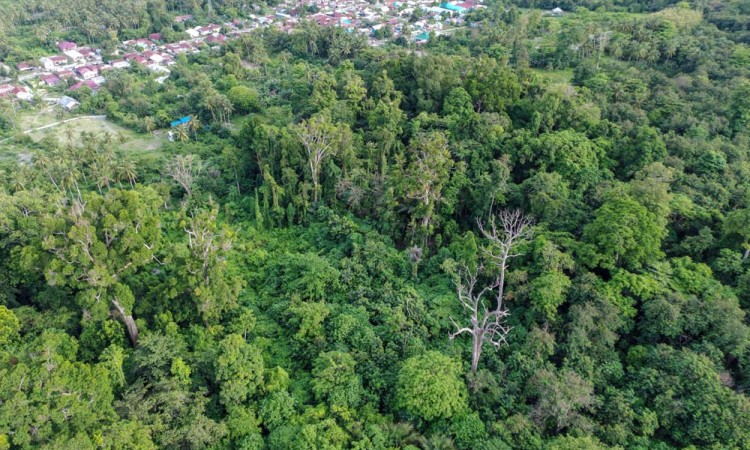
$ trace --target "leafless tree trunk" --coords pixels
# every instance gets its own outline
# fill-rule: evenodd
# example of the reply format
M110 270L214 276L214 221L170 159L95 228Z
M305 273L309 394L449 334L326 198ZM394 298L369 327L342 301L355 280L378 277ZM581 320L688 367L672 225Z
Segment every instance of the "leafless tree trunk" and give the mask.
M186 192L189 197L192 193L192 186L202 167L199 158L195 155L190 155L179 155L170 161L165 165L164 174L170 177L180 185Z
M191 251L201 263L200 274L205 284L209 284L209 267L216 258L219 253L229 251L231 247L231 243L223 234L216 231L216 222L218 211L214 209L204 214L192 215L187 225L184 230L188 237L188 246Z
M314 205L317 205L319 196L319 186L320 172L323 162L327 156L333 152L334 148L334 134L331 132L335 130L332 125L322 118L314 117L307 121L303 121L297 128L297 135L305 149L311 174L314 189L313 196Z
M464 333L472 335L472 353L471 372L476 373L484 344L489 343L497 349L506 341L506 337L511 329L504 323L510 312L503 306L505 278L509 259L519 255L512 252L514 246L522 240L530 237L532 233L531 221L519 211L502 211L495 220L494 216L487 225L479 221L479 228L483 236L489 240L489 246L485 250L485 256L497 269L497 275L488 285L480 289L477 285L479 277L486 272L484 265L480 265L474 272L465 267L460 271L456 285L458 298L463 308L469 313L469 325L461 326L452 318L456 331L448 334L451 340ZM494 305L486 299L494 292L495 300ZM497 218L501 224L497 226Z
M131 342L134 347L137 345L138 334L139 334L137 326L132 315L126 314L124 309L116 299L112 299L112 305L115 307L117 315L122 321L125 325Z

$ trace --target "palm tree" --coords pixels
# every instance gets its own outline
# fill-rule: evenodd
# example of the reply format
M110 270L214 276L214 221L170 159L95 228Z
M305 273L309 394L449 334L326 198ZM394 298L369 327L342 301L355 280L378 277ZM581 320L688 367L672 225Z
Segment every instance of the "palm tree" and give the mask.
M455 446L453 440L449 437L443 434L439 433L434 433L429 438L423 437L419 438L419 443L420 447L424 450L455 450Z
M69 124L65 126L64 133L69 143L73 142L74 131L71 125L70 126Z
M184 143L188 142L190 138L189 136L187 127L185 125L181 125L176 127L176 131L178 140L183 143Z
M128 159L123 159L119 165L118 178L123 178L127 179L132 189L136 181L137 175L135 165L132 160Z
M42 169L42 170L48 177L57 190L61 192L60 187L54 176L53 172L55 165L54 161L46 154L41 154L35 159L34 165Z
M416 431L411 423L407 422L401 422L397 423L389 423L381 425L380 427L384 434L389 445L399 447L410 444L413 445L418 443L423 437Z
M108 147L110 147L113 142L113 136L110 132L106 131L104 131L100 139L101 143Z
M102 189L105 185L109 189L111 180L112 178L111 167L108 163L104 158L98 158L94 162L91 167L91 172L95 180L96 185L98 190L101 195L102 193Z
M196 117L191 115L190 118L189 122L187 124L189 128L193 133L194 140L197 140L197 132L200 130L201 126L200 120Z

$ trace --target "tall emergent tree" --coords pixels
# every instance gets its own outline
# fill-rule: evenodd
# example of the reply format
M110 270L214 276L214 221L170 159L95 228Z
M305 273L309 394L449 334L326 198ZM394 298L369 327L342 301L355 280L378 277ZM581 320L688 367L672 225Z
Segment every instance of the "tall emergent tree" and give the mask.
M530 237L533 231L531 220L518 210L510 212L506 210L491 218L487 226L479 220L479 228L483 236L490 241L485 251L485 257L497 271L493 280L480 290L477 285L479 276L489 271L482 264L474 271L467 267L460 271L457 283L457 296L462 306L469 314L469 325L461 326L451 317L452 322L456 327L456 331L448 334L451 340L464 333L472 335L472 353L471 372L476 373L484 344L488 342L497 348L506 341L506 337L511 328L504 323L510 312L503 306L505 278L509 259L519 255L512 250L518 243ZM495 291L495 306L488 305L487 297Z
M74 292L81 308L88 314L102 316L108 311L125 324L132 344L137 344L138 331L132 313L135 299L129 287L125 282L126 277L154 260L155 254L161 243L161 225L159 213L163 200L153 188L145 187L132 190L113 189L102 195L94 193L70 201L70 205L61 206L61 210L46 222L46 233L41 246L54 256L46 267L45 274L49 284L66 287Z
M336 127L332 124L328 118L322 115L317 115L304 121L297 126L296 133L305 150L307 156L313 187L313 203L317 206L320 190L320 174L324 160L336 150Z

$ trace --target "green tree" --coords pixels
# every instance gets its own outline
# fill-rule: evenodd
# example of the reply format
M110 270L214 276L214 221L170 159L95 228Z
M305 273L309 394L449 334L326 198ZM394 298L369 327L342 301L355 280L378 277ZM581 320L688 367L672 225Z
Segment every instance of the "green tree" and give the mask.
M215 364L215 372L216 380L220 387L219 398L226 408L243 405L262 385L263 379L263 360L259 351L253 346L247 343L240 334L230 334L219 343L218 354Z
M0 305L0 348L11 343L19 337L18 333L20 329L20 323L12 311L3 305Z
M643 265L655 262L663 254L661 250L661 240L666 232L664 226L654 213L650 212L642 205L626 194L619 194L613 193L594 214L594 221L585 226L583 234L584 241L595 246L598 252L599 258L598 264L605 268L614 268L620 266L632 269L640 269Z
M320 354L314 361L312 387L313 391L319 400L326 400L331 407L338 406L355 409L361 402L364 393L360 378L355 371L355 360L347 353L335 351Z
M238 85L231 88L227 93L227 95L236 111L240 113L247 113L255 111L258 107L259 103L259 94L255 89L242 85Z
M100 318L106 317L110 306L114 313L126 326L131 342L136 345L138 330L132 315L135 299L126 280L140 269L153 261L161 246L162 238L160 215L163 199L150 187L139 187L129 191L113 189L102 195L91 193L73 200L70 206L62 207L57 216L48 221L42 247L54 256L44 270L49 285L69 288L75 293L79 306Z
M410 414L425 420L430 421L440 418L448 418L466 409L466 387L459 377L462 371L460 364L449 357L436 351L430 351L421 355L412 357L404 361L399 373L396 385L397 395L397 407Z

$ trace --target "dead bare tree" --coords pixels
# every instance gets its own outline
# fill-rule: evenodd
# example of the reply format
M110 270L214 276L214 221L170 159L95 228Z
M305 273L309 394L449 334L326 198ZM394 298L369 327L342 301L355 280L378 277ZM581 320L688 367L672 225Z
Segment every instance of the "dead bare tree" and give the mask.
M178 155L173 159L166 163L164 170L164 174L170 177L182 187L186 192L188 196L191 196L193 183L203 167L200 160L196 155Z
M323 161L336 150L336 128L328 119L322 116L315 116L310 119L302 122L296 127L296 133L305 150L313 184L313 202L317 206L319 196L320 186L320 172L322 168Z
M448 334L451 340L466 332L472 336L472 353L471 372L476 373L483 348L486 343L493 345L496 349L506 342L506 337L511 328L505 324L509 312L504 305L504 286L509 259L520 255L513 252L514 247L523 240L532 237L532 221L519 211L503 211L490 220L488 226L478 220L479 230L490 243L484 250L484 255L497 271L493 280L480 290L477 285L479 277L488 272L483 264L473 271L467 267L460 270L456 284L458 298L462 306L469 313L469 325L461 326L451 317L451 321L457 330ZM487 299L493 292L495 299L493 306Z

